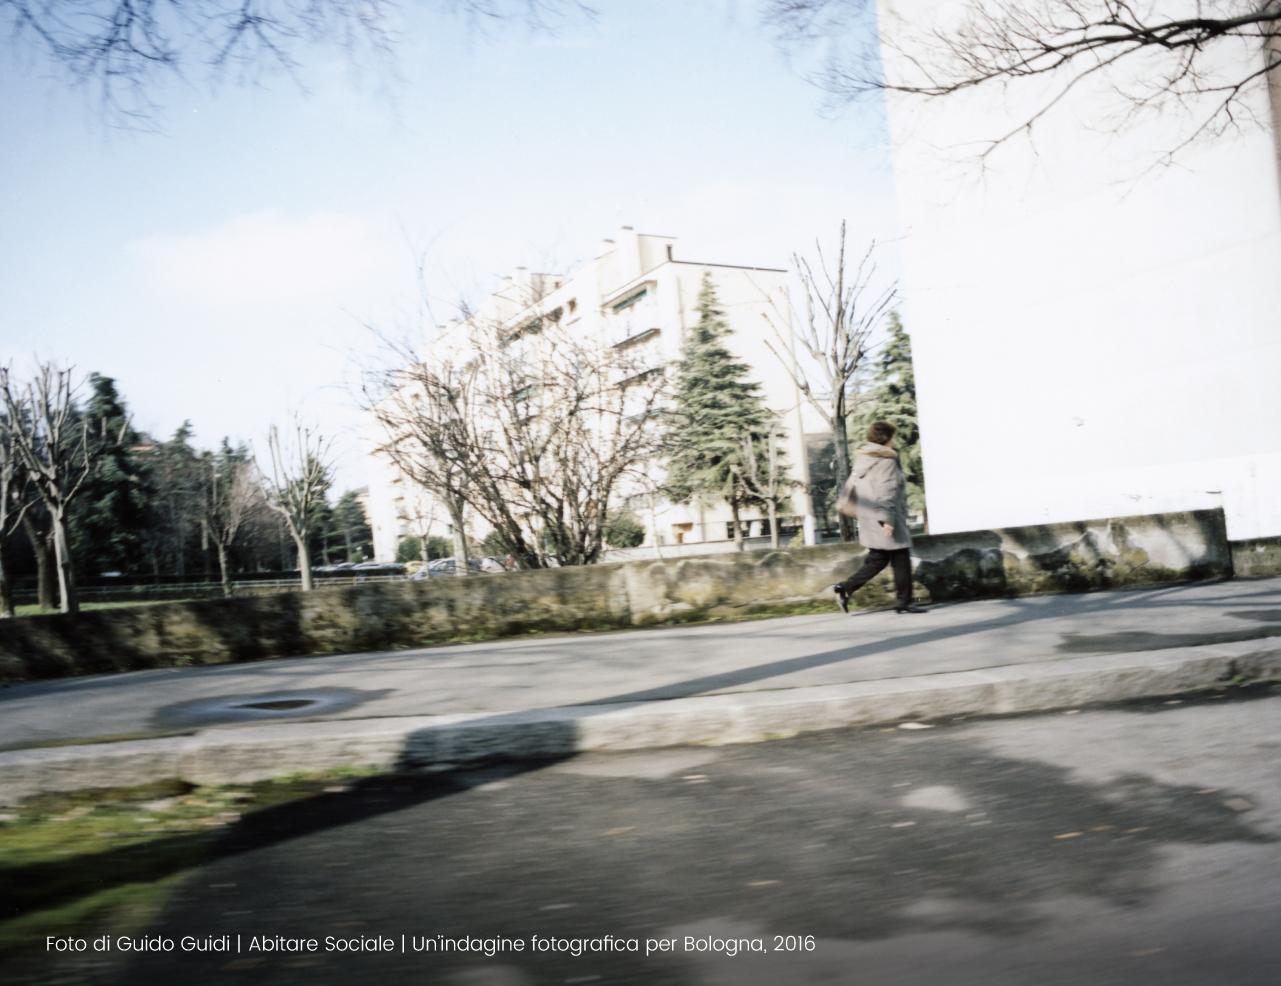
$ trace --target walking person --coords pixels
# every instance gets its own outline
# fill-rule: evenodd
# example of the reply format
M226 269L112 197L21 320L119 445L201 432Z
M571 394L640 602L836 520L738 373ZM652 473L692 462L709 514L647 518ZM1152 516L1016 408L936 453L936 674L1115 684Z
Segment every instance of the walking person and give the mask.
M867 430L867 442L857 450L852 471L838 499L837 508L848 516L857 516L859 540L869 550L863 564L849 579L832 586L842 612L849 611L849 597L888 565L892 567L896 597L896 612L903 614L926 613L926 609L913 605L910 554L911 539L907 521L906 481L893 442L896 428L887 421L874 421Z

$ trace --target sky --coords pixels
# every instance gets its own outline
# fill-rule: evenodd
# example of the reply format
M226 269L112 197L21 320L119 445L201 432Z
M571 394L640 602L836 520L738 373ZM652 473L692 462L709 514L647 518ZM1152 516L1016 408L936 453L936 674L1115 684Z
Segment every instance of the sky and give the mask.
M298 415L336 437L338 490L365 485L366 424L358 408L359 368L378 358L374 331L401 339L421 330L414 257L421 254L433 319L447 321L461 300L478 301L515 267L564 272L595 255L597 244L621 225L677 237L679 259L785 267L794 250L811 254L816 237L830 244L841 219L849 220L851 243L883 242L891 270L896 229L883 115L875 101L833 111L809 80L816 53L782 50L752 3L732 0L604 0L594 18L572 17L545 33L516 22L484 29L425 4L408 11L393 69L324 49L304 50L299 83L279 74L250 85L169 80L153 90L162 109L146 132L111 127L91 94L73 88L40 61L6 48L0 67L0 356L20 377L37 357L114 377L138 428L164 438L189 419L201 447L213 447L226 435L265 450L266 427Z

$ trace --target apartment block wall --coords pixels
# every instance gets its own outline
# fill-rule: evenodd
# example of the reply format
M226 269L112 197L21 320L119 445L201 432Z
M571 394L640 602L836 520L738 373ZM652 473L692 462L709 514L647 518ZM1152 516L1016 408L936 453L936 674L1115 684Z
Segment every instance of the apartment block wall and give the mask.
M1114 86L1146 81L1117 75L1087 79L1027 133L1015 136L979 163L980 141L1004 134L1048 99L1062 80L983 87L930 103L892 95L888 104L904 263L905 320L912 333L931 531L940 532L1222 506L1233 540L1281 535L1281 212L1273 113L1263 81L1244 92L1238 129L1185 146L1169 167L1161 163L1211 107L1206 104L1126 120ZM959 5L949 0L882 0L882 30L948 25ZM1228 42L1207 47L1201 68L1227 79L1261 65L1261 52ZM907 69L889 47L884 52L888 74Z

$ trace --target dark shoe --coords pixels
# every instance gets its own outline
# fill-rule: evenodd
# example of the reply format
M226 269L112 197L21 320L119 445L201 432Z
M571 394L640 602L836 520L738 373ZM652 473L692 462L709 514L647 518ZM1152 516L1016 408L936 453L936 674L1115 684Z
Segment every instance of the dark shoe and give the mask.
M922 614L930 612L926 609L915 605L911 605L904 607L897 607L895 611L900 614Z
M832 587L837 599L838 605L843 613L849 613L849 596L839 584Z

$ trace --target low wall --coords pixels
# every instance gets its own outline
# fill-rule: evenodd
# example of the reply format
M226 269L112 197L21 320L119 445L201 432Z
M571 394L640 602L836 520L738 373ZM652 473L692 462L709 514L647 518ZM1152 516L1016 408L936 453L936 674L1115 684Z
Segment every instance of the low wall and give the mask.
M1281 537L1230 542L1230 546L1235 574L1239 577L1270 577L1281 576Z
M0 622L0 679L17 680L168 666L227 663L273 657L384 650L444 642L489 639L523 633L617 628L834 606L828 586L854 571L864 551L856 545L834 545L446 579L364 585L258 597L194 601L57 616L32 617ZM1232 576L1232 560L1221 511L1213 510L921 537L913 548L918 595L924 602L1148 585ZM893 591L887 573L863 588L853 599L862 608L891 604Z

